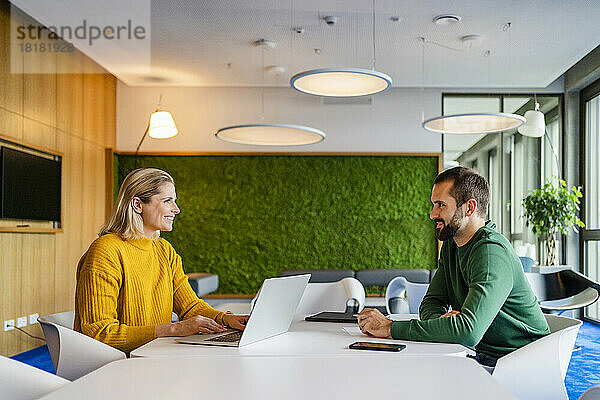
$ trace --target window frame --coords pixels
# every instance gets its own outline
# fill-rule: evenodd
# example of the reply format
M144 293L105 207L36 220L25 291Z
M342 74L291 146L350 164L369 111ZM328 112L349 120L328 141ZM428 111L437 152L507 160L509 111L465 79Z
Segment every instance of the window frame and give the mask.
M579 100L579 105L580 119L579 128L580 132L579 141L580 146L579 151L579 182L585 186L587 182L587 166L586 151L587 145L586 124L587 110L586 103L596 97L600 95L600 78L580 91ZM579 230L579 272L584 273L585 269L586 256L585 247L587 242L594 241L600 242L600 229L588 229L585 227ZM580 219L586 224L586 187L583 186L583 192L584 196L580 208ZM580 316L584 321L592 323L596 325L600 325L600 320L593 319L586 316L582 311Z
M441 101L441 115L445 115L444 105L446 97L453 97L488 98L493 97L499 99L500 112L505 112L505 98L516 97L526 97L535 98L554 97L558 98L559 126L559 133L561 137L560 143L554 144L559 147L560 178L565 179L566 163L565 153L567 144L567 136L564 131L565 123L565 104L564 93L531 93L527 92L517 93L513 92L499 93L484 93L454 92L442 92ZM507 224L503 224L503 230L509 233L509 237L510 241L519 239L512 237L512 220L510 212L505 213L505 207L501 207L501 213L503 219L507 219ZM567 258L566 249L566 238L560 234L559 251L558 257L561 264L565 263ZM505 184L505 174L501 172L506 168L504 157L500 157L500 186L504 192ZM501 197L502 204L505 204L506 200L512 203L513 182L510 182L508 189L507 198ZM501 137L499 150L503 155L505 150L504 137L504 133L500 133ZM444 152L445 146L444 139L446 135L442 135L442 153ZM509 162L508 168L512 167ZM548 141L544 136L543 140ZM543 154L540 155L543 161ZM510 180L510 173L508 176Z

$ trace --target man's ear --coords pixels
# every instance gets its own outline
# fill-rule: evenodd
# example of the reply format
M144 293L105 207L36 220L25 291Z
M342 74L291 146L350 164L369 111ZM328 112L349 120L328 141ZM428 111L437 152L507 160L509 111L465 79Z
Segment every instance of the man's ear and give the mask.
M138 197L134 197L131 201L131 205L133 209L137 214L141 214L142 212L142 201Z
M477 201L474 199L470 199L465 203L466 205L466 207L465 216L469 216L469 217L476 213L478 204L477 205Z

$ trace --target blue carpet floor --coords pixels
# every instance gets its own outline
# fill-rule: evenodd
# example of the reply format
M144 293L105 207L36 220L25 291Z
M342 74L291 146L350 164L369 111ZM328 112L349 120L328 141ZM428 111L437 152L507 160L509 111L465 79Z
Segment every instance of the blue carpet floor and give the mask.
M584 323L580 329L576 344L582 348L573 353L565 380L565 383L570 400L576 400L590 387L600 384L600 327L589 323ZM47 346L43 346L17 355L12 358L41 369L51 373L55 373L54 369Z
M55 369L51 359L50 354L46 345L42 346L14 356L10 358L20 361L24 363L38 368L51 373L55 375Z
M600 384L600 327L589 323L584 323L581 327L577 339L576 344L582 348L580 350L573 352L565 380L565 383L570 400L576 400L590 387Z

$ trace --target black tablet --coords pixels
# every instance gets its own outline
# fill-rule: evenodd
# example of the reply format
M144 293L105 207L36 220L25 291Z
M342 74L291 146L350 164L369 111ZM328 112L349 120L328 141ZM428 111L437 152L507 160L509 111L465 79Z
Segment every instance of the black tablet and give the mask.
M308 316L304 319L307 321L316 322L324 322L347 323L358 323L356 314L351 313L339 312L331 312L325 311L314 315Z

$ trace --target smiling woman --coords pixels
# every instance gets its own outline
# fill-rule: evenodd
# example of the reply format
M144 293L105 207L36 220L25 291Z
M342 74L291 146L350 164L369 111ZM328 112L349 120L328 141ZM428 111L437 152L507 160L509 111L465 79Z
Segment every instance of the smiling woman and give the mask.
M166 181L158 187L158 193L152 196L146 201L138 197L134 197L132 203L133 211L142 216L144 232L144 237L152 238L161 231L171 231L173 228L173 223L175 215L179 214L180 210L175 202L176 198L175 188L173 183Z
M176 203L176 194L173 178L164 171L152 167L133 170L124 180L110 218L88 250L78 262L74 329L123 351L128 352L158 337L167 336L185 336L201 333L213 333L225 331L226 326L240 330L244 329L248 316L239 316L215 310L195 295L183 271L181 258L167 241L160 237L160 231L172 231L174 218L180 211ZM172 312L177 313L181 322L171 323Z

